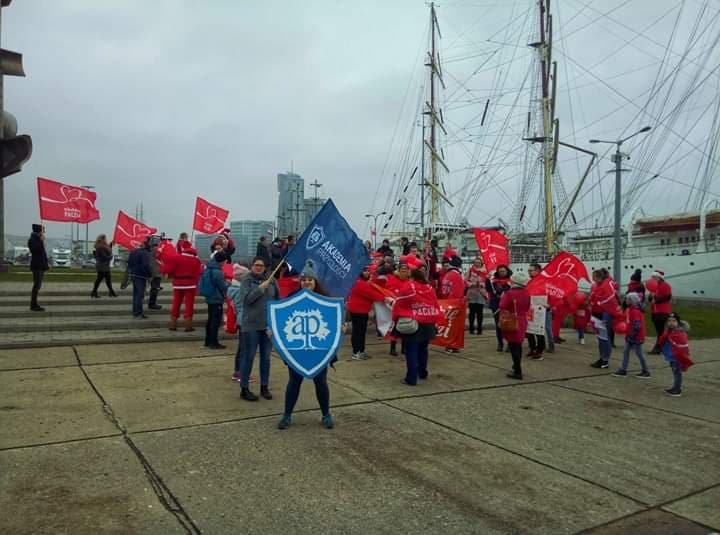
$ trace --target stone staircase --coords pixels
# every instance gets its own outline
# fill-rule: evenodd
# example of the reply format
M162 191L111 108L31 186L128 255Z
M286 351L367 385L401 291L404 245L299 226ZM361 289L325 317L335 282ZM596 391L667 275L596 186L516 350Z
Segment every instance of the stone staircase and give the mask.
M40 291L39 303L45 308L45 312L32 312L29 308L30 283L0 283L0 349L111 343L146 342L186 340L204 340L204 325L207 317L204 299L200 296L196 298L194 319L195 331L187 333L181 328L174 332L167 329L172 294L170 284L165 281L157 303L163 306L163 310L146 310L147 319L135 320L131 313L131 289L120 292L118 298L109 298L104 291L99 300L89 297L91 285L84 283L67 283L49 284ZM221 327L220 337L234 338L225 334Z

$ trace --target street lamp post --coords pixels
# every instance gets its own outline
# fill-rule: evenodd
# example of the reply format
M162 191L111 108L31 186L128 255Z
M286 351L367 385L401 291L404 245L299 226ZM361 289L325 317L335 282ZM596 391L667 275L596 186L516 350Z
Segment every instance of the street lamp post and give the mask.
M369 218L373 218L373 249L377 251L377 218L388 213L384 211L376 214L365 214L365 217Z
M621 276L621 190L622 185L621 178L622 169L621 165L623 157L628 156L620 151L622 144L638 134L645 133L651 130L651 126L646 126L640 130L622 139L613 141L594 139L589 140L590 143L607 143L616 145L616 151L611 160L615 163L615 188L614 211L614 228L613 251L613 277L618 286L622 285Z
M83 248L84 252L85 260L87 260L88 254L88 243L89 223L86 223L86 228L85 243ZM84 185L80 187L90 190L95 188L95 186L89 185Z

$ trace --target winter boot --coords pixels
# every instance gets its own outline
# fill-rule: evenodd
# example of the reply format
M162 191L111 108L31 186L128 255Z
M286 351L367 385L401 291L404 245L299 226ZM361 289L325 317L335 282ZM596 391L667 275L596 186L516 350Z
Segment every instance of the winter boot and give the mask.
M195 330L193 326L193 322L192 318L185 318L184 323L184 328L185 332L191 332Z
M261 386L261 389L260 394L264 399L268 400L272 400L273 398L268 386L264 385L265 386Z
M170 321L169 322L168 329L171 331L176 331L177 329L177 318L171 317Z

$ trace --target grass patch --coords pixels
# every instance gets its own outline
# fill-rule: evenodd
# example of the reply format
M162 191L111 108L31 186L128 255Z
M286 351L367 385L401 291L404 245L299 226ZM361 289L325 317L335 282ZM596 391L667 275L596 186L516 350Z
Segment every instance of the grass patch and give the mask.
M690 326L689 336L691 343L693 339L712 338L716 338L720 337L720 308L693 306L673 304L672 308L673 312L679 314L682 320L688 322ZM654 327L651 320L651 315L648 307L646 314L646 329L649 337L654 337L655 333Z
M49 284L56 282L94 282L97 275L95 269L67 268L52 268L45 272L43 284ZM32 282L32 274L28 266L11 266L9 272L0 273L0 282ZM124 271L112 270L112 276L113 280L120 280Z

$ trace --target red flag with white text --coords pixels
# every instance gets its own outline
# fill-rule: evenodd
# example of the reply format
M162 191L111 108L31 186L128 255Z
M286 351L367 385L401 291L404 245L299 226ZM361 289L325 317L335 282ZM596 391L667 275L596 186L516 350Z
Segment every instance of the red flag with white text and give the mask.
M201 233L208 234L213 234L218 233L224 229L229 215L229 211L219 206L213 204L198 196L196 200L195 213L193 223L193 229Z
M490 272L494 270L500 265L509 265L510 259L508 244L508 238L500 232L492 229L474 228L473 231L486 269Z
M64 184L56 181L41 177L37 177L37 183L40 213L41 220L67 222L88 223L100 219L100 213L95 206L97 194L86 188Z
M567 252L561 252L552 259L545 267L538 276L530 280L527 286L528 292L532 295L546 295L551 299L557 299L562 300L569 294L577 292L579 280L584 279L590 281L589 275L585 266L579 258Z
M116 225L113 237L113 242L126 248L131 250L140 246L148 236L154 235L157 231L157 228L149 226L129 216L121 210L118 213Z

